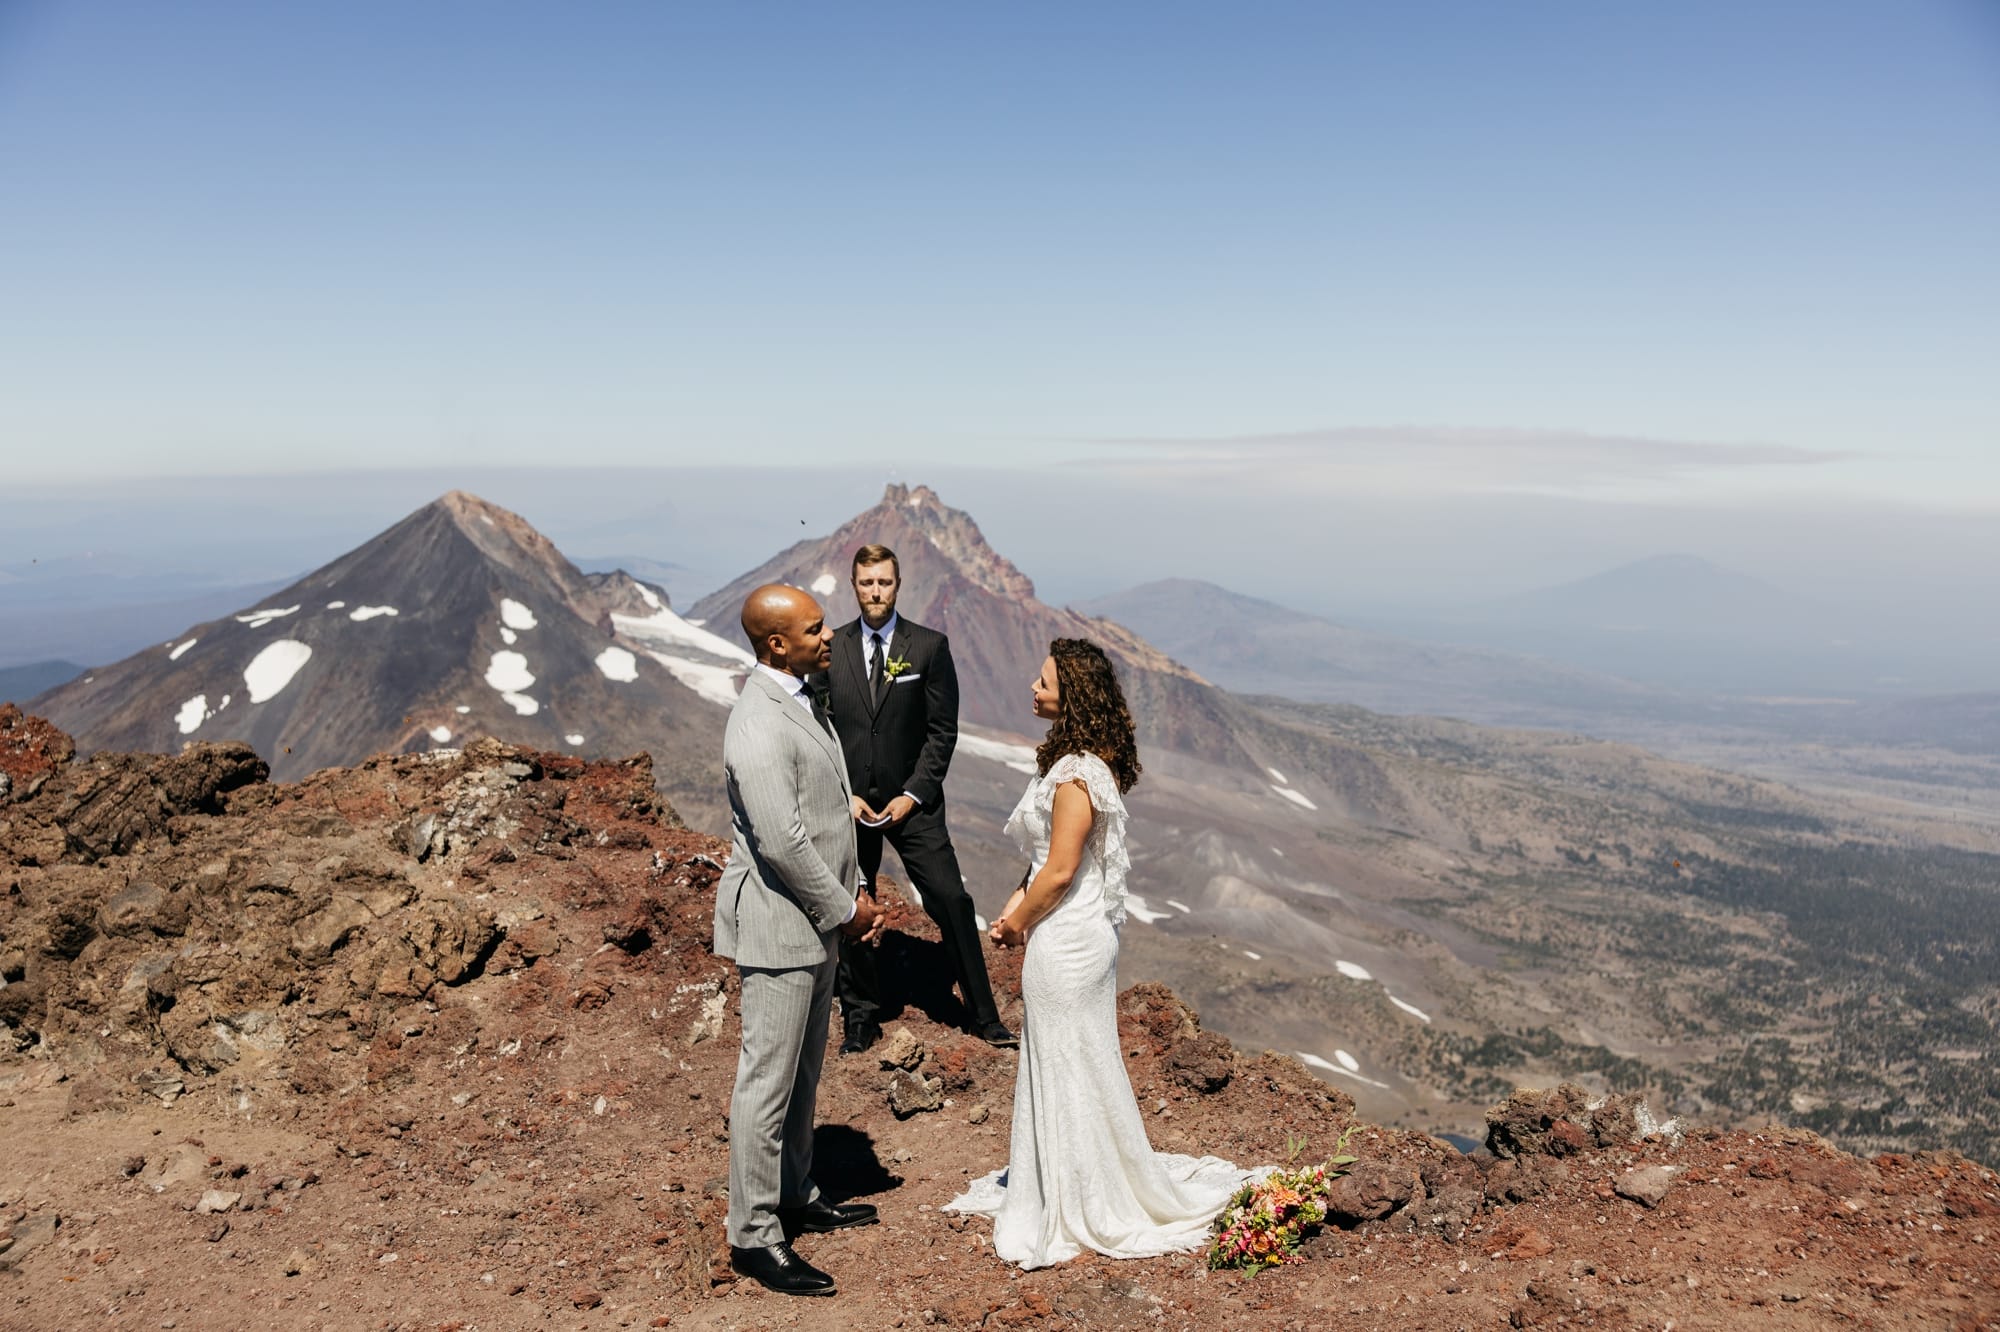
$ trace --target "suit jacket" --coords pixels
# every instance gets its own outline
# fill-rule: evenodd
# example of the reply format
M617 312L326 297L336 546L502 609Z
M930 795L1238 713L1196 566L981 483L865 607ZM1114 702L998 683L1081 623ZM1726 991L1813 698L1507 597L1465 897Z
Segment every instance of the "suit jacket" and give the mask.
M784 968L816 966L836 956L836 931L851 915L859 873L855 829L845 768L836 739L776 681L753 669L734 706L724 736L724 763L734 842L730 863L718 884L714 918L715 952L746 967Z
M955 748L957 735L958 685L946 635L899 616L889 647L889 657L910 662L909 667L887 683L878 697L868 685L863 623L858 619L837 630L825 682L851 788L877 809L906 790L928 811L942 808L944 780Z

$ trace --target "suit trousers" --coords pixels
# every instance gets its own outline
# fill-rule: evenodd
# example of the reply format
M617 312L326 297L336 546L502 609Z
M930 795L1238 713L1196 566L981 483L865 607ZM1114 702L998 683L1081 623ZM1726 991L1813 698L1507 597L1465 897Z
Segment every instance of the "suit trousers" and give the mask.
M861 875L872 888L879 872L885 839L897 851L927 913L937 925L946 954L975 1027L998 1022L998 1012L986 966L973 906L948 834L944 808L921 807L900 825L886 829L856 828ZM877 1022L881 1003L876 950L841 937L838 988L844 1023L850 1029L858 1022Z
M730 1244L743 1248L769 1247L785 1239L776 1209L807 1204L819 1196L811 1177L816 1096L827 1040L831 999L837 965L831 958L818 966L780 969L740 967L742 1042L729 1116L730 1140L728 1235Z

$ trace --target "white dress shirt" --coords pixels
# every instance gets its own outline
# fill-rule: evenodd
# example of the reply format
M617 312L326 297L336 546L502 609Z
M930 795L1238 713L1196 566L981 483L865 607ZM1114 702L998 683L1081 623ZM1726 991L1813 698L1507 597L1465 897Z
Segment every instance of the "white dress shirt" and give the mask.
M899 624L899 612L892 610L891 615L879 629L870 627L864 617L861 622L863 644L864 666L868 667L867 677L873 686L875 655L879 650L884 659L882 666L886 670L886 658L891 649L895 632ZM902 794L921 807L921 800L906 789ZM879 646L874 640L877 635L881 636Z
M890 650L895 632L899 623L899 613L892 610L890 617L879 629L870 627L864 617L861 623L861 629L863 640L864 664L872 667L877 649L874 639L879 634L881 641L879 651L886 656Z

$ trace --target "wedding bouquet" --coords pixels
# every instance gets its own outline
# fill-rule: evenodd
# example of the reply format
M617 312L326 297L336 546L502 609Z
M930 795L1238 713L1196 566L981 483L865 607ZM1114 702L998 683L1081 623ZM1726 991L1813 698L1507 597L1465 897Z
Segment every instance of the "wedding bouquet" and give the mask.
M1341 1176L1357 1157L1340 1153L1352 1128L1335 1145L1336 1154L1317 1166L1278 1170L1261 1180L1243 1185L1215 1221L1207 1265L1212 1269L1237 1268L1255 1272L1298 1259L1299 1242L1326 1218L1325 1198L1331 1181ZM1294 1160L1303 1146L1302 1142L1291 1145Z

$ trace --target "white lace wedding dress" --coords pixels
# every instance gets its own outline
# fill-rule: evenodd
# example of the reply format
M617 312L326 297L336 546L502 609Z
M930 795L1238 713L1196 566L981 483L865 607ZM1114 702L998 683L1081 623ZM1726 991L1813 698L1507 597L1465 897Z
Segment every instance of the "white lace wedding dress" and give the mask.
M1006 827L1038 870L1049 851L1054 792L1064 782L1083 780L1095 814L1080 867L1066 895L1029 933L1022 974L1025 1013L1008 1166L976 1181L945 1209L993 1217L995 1252L1025 1269L1065 1262L1088 1248L1115 1258L1136 1258L1195 1248L1207 1241L1210 1224L1237 1186L1267 1170L1244 1170L1218 1158L1154 1153L1149 1144L1120 1049L1115 1010L1118 927L1124 920L1125 883L1130 864L1125 845L1126 810L1109 766L1094 755L1068 755L1028 786Z

